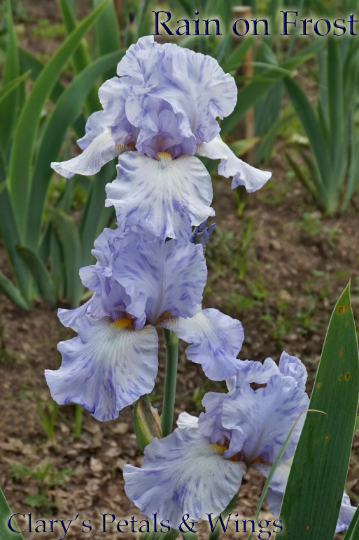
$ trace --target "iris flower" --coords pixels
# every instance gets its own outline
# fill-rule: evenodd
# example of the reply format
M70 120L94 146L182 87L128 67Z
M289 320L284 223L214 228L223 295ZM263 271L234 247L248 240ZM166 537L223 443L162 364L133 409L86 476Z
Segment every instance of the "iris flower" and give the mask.
M305 391L306 371L300 360L283 352L278 367L269 357L264 363L248 361L243 361L236 376L228 381L228 394L207 393L201 401L206 410L197 418L184 413L179 416L178 427L173 433L162 439L154 439L147 445L142 469L127 464L124 468L125 490L127 495L139 508L142 514L150 517L155 512L159 520L166 519L173 528L179 528L183 515L188 514L193 520L206 519L209 513L216 515L223 511L240 488L244 474L251 466L266 476L298 416L308 409L309 399ZM304 421L304 414L298 422L275 473L269 488L267 498L272 514L278 517L291 462ZM349 498L344 495L337 527L337 531L346 529L355 510L350 505ZM266 385L253 390L251 383Z
M132 227L141 220L154 227L157 235L164 239L177 237L183 224L197 226L214 213L211 204L213 195L210 174L195 154L213 159L221 159L217 172L226 177L233 177L232 188L243 184L249 193L255 191L264 185L272 174L261 171L238 159L220 137L220 127L216 117L223 119L233 111L237 98L237 89L233 77L225 73L214 58L171 44L157 45L152 35L138 39L137 44L131 45L117 67L118 76L106 81L98 91L103 110L92 114L88 119L85 136L77 142L84 153L70 160L60 163L52 163L52 167L62 176L69 178L75 174L92 175L98 172L104 164L119 156L116 179L107 186L107 206L114 205L118 221Z
M84 285L95 293L85 305L73 310L59 309L59 317L62 323L78 332L78 336L58 344L58 349L62 355L62 366L56 371L46 370L45 374L53 399L59 404L78 403L91 412L95 418L102 421L114 419L122 408L133 403L141 396L152 391L158 368L158 342L157 327L173 329L180 338L190 344L186 351L188 359L201 364L206 375L213 380L223 380L235 374L241 362L236 358L243 341L243 331L241 323L215 309L201 309L201 303L207 272L202 246L183 239L160 241L144 230L126 230L125 234L118 230L105 229L95 243L94 255L97 259L97 264L80 269L80 276Z

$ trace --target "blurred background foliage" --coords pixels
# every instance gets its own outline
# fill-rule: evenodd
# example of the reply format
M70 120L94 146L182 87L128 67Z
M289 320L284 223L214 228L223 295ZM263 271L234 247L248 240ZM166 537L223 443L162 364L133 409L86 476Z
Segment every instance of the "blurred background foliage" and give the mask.
M49 162L69 158L77 152L74 141L83 136L87 116L100 108L97 91L103 81L115 75L115 68L128 46L154 31L153 9L170 10L174 21L181 17L193 21L195 7L187 0L172 0L157 3L152 0L93 0L92 11L78 20L80 3L75 0L57 0L64 22L54 24L41 18L33 32L34 39L61 38L61 46L47 57L32 54L18 43L27 16L25 0L8 0L1 5L0 50L1 73L0 100L0 233L8 254L13 272L13 280L0 273L0 289L18 306L29 310L35 298L42 297L51 305L76 306L87 297L78 276L78 268L93 261L90 251L97 236L103 228L115 224L112 209L104 207L105 184L115 178L115 163L110 163L91 179L76 176L68 182L53 173ZM359 171L357 93L359 78L359 54L357 42L346 35L338 39L326 39L300 36L296 27L289 36L280 36L279 19L281 8L292 9L288 0L250 1L244 3L252 9L252 17L269 19L271 36L248 36L236 41L231 28L239 3L235 1L200 0L197 4L200 19L217 17L221 22L222 36L175 36L176 43L214 57L226 71L234 76L238 85L238 104L231 116L222 122L221 133L236 154L261 167L265 167L273 153L273 144L278 135L287 134L287 158L294 175L300 180L323 212L329 215L344 211L357 189ZM351 0L334 1L300 0L299 15L333 18L352 11L355 3ZM316 103L306 95L298 68L305 63L310 66L314 82L319 89ZM239 214L244 207L241 193L236 193ZM214 174L216 164L205 162ZM293 124L300 135L293 138ZM163 42L169 38L162 34L158 41Z

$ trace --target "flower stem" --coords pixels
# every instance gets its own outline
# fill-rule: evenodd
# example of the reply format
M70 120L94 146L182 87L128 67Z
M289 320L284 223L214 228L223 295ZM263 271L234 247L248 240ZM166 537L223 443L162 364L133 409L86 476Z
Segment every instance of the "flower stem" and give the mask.
M165 382L163 402L161 426L162 426L162 436L164 437L170 434L172 431L176 391L177 367L178 359L178 338L174 332L166 329L164 329L164 336L166 344L166 367Z

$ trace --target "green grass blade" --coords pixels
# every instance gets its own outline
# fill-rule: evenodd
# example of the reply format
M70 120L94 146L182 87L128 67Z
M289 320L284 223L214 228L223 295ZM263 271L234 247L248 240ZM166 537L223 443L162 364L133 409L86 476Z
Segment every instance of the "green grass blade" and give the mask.
M0 536L1 540L13 540L16 538L19 540L24 540L22 534L18 532L16 533L12 532L8 527L8 520L12 514L4 494L0 487ZM16 528L16 522L14 517L11 522L14 529Z
M358 378L359 372L358 349L354 319L350 303L349 288L348 284L335 306L328 328L309 406L309 408L325 412L327 416L321 415L307 415L294 457L281 509L280 518L284 526L283 532L277 534L277 538L295 540L313 540L333 538L341 503L348 467L358 402Z
M302 89L292 80L286 77L284 80L287 92L290 98L305 131L311 145L312 150L316 159L320 173L324 182L328 182L331 172L331 171L327 149L321 133L319 123L312 107Z
M5 65L2 78L2 91L8 85L17 80L20 74L19 69L19 60L16 35L13 24L11 6L11 1L8 0L6 17L7 21L7 30L8 38ZM2 98L6 100L0 105L0 145L5 155L9 146L17 114L18 104L18 91L17 87L18 83L13 88L14 92L9 92Z
M358 415L355 422L354 433L359 430L359 417Z
M344 537L344 540L357 540L359 537L359 507L358 507L352 519L349 527Z
M27 310L29 309L29 305L26 301L17 287L0 271L0 289L10 300L14 304L23 309ZM0 517L1 515L1 501L0 503ZM1 523L0 525L0 533L1 531ZM1 535L1 539L3 538Z
M91 62L91 60L87 49L84 43L80 42L79 46L74 52L72 58L75 73L78 74L88 66ZM59 0L60 7L67 34L69 35L77 28L78 24L72 9L68 1L69 0ZM92 86L89 91L86 101L86 108L89 115L99 109L100 105L97 90L95 86Z
M55 299L54 289L51 278L44 264L35 252L23 246L17 246L17 251L24 262L29 269L34 279L36 285L41 295L50 306L54 307L56 304L56 297Z
M33 183L30 198L30 205L31 211L28 216L26 239L26 245L34 250L37 250L41 225L47 190L53 172L50 166L51 161L56 161L66 132L80 114L87 95L95 79L111 67L116 65L123 55L124 51L116 51L100 58L94 62L79 74L63 93L59 99L49 119L43 134L33 177Z
M63 212L55 208L50 208L50 218L55 231L61 246L65 265L66 283L66 297L71 307L77 307L80 302L83 287L79 277L79 270L81 266L81 246L78 231L72 220Z
M261 80L254 80L238 92L237 103L235 108L231 115L223 120L221 126L221 135L227 133L232 129L248 110L261 100L278 81L284 78L287 72L296 69L300 65L312 57L312 54L308 55L301 55L293 58L278 66L283 69L278 70L278 68L266 70L261 77Z
M107 0L80 23L76 29L65 41L52 57L37 79L29 96L24 106L17 126L10 160L9 179L9 187L21 238L25 236L25 229L31 185L31 164L37 130L42 109L54 86L64 66L78 46L82 38L91 27L107 3Z

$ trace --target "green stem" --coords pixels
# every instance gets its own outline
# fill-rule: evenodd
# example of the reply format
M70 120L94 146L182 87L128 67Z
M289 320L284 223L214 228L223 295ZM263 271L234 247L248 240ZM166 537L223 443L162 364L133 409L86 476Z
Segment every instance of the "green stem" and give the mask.
M172 431L176 391L177 367L178 359L178 338L174 332L166 329L164 329L164 336L166 344L166 349L167 353L166 358L166 369L164 393L161 424L162 428L162 436L164 437L170 434Z
M74 434L75 438L79 438L81 435L82 429L83 411L81 406L77 404L75 406L75 425Z
M218 524L217 524L213 532L210 533L208 537L208 540L218 540L221 530L221 526Z

